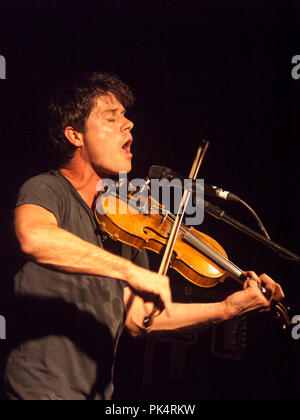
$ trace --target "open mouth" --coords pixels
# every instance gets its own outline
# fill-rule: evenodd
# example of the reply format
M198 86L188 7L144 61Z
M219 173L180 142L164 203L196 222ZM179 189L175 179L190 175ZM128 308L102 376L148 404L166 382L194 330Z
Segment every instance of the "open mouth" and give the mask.
M122 147L123 150L127 153L131 154L131 145L133 141L132 139L128 139L130 140L126 141Z

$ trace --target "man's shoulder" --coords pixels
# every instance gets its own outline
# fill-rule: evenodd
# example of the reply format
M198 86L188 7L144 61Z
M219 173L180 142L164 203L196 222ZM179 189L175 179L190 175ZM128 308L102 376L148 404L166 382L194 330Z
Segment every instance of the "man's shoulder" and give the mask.
M72 205L70 198L73 196L72 192L72 188L69 182L58 170L49 170L51 171L41 173L30 178L21 186L17 196L15 207L19 207L25 204L31 204L43 207L54 214L60 226L64 224L68 215L70 214Z
M50 171L41 173L26 180L20 188L17 197L17 202L16 206L19 206L23 204L36 204L51 207L56 203L61 203L65 198L70 196L72 188L69 183L58 170L50 170Z
M64 189L69 189L68 182L60 173L59 170L49 170L49 171L38 174L31 177L25 181L21 187L21 189L42 189L46 187L52 188L57 189L55 188Z

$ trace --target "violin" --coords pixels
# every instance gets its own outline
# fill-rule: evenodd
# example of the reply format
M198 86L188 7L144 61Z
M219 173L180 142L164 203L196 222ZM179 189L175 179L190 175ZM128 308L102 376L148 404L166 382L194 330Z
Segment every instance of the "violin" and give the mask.
M126 197L120 197L117 192L113 194L100 194L98 198L98 204L95 209L95 216L101 230L114 240L119 241L134 247L139 250L146 249L159 254L163 253L177 218L170 211L162 211L164 207L149 195L146 199L143 194L136 198L136 194L132 192ZM171 253L169 267L174 269L190 282L201 287L210 288L230 277L236 280L241 284L246 280L243 275L243 270L229 260L225 250L216 240L194 228L181 223L178 229L175 243ZM272 303L272 310L284 329L288 327L291 323L288 312L282 303ZM136 205L132 205L134 196ZM153 204L157 209L153 212ZM268 292L262 288L263 294ZM144 210L148 207L148 212Z

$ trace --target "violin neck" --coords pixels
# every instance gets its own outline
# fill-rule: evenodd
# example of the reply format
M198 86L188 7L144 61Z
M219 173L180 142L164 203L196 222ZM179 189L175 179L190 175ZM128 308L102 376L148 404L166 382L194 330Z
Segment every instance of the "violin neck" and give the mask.
M187 231L183 236L183 240L196 249L218 266L222 269L229 273L235 279L242 283L244 279L243 271L233 263L226 258L220 253L209 246L191 232Z

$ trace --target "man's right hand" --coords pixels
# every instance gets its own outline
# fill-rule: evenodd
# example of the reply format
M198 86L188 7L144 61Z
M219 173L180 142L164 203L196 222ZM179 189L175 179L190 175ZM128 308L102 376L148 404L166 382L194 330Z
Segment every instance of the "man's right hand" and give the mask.
M126 282L133 291L136 294L144 300L145 304L145 311L150 314L155 307L159 309L165 309L168 316L171 316L172 299L172 295L170 287L170 282L168 277L148 270L135 265L131 269L130 274Z

